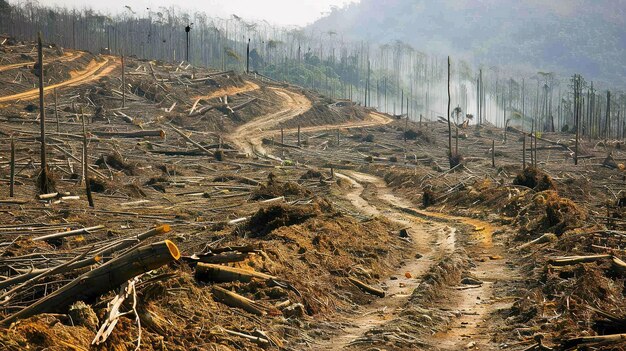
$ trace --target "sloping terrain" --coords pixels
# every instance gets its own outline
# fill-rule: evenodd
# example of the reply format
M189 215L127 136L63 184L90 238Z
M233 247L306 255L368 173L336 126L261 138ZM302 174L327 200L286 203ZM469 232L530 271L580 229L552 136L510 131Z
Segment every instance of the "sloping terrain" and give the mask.
M123 84L120 58L74 52L50 54L49 69L61 64L60 74L46 80L57 94L46 94L47 156L56 192L41 195L35 183L39 173L39 113L30 96L36 76L28 68L32 44L4 47L7 65L26 64L2 69L2 78L19 73L30 85L7 82L1 89L0 132L4 136L0 164L0 314L3 320L0 344L4 349L103 350L379 349L396 350L514 349L573 348L591 343L595 349L619 349L619 338L603 346L583 336L620 334L624 315L622 249L623 142L583 141L584 158L574 167L570 153L571 135L545 133L537 143L537 168L522 169L523 145L522 132L510 128L506 133L490 126L461 128L456 141L463 163L448 170L447 126L438 122L413 123L350 104L341 104L298 87L227 71L218 71L181 64L126 58ZM64 305L47 305L42 302L146 247L155 248L165 241L173 257L153 268L146 261L157 253L129 262L140 274L90 296L71 295ZM8 197L12 164L14 197ZM130 268L107 276L110 283ZM13 139L15 156L11 163L9 139ZM87 183L95 206L87 204ZM39 304L41 313L23 314ZM86 145L86 167L83 171L83 149Z

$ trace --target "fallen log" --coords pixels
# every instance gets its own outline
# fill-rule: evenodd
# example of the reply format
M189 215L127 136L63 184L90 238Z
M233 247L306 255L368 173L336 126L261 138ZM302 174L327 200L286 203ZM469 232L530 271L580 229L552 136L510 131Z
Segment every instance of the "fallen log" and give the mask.
M231 267L207 263L198 263L196 267L196 271L195 273L196 279L203 281L222 282L230 282L234 281L249 282L254 279L258 279L266 281L277 278L270 275L254 271L250 271L242 269Z
M121 132L113 132L95 131L91 131L90 133L97 136L102 137L108 137L131 138L154 137L160 137L161 139L165 138L165 132L162 130L139 130L141 131Z
M382 290L373 287L362 282L361 281L351 277L348 277L349 281L359 288L360 289L365 292L382 298L385 297L385 292Z
M212 249L211 250L212 253L217 254L219 253L235 251L243 253L255 252L263 249L262 248L261 246L247 245L243 245L245 246L229 246Z
M28 200L20 199L2 199L0 202L1 205L22 205L28 203Z
M593 344L606 343L614 343L626 341L626 334L610 334L612 335L591 336L579 337L570 339L565 341L563 345L566 348L571 348L576 346Z
M233 107L232 108L233 111L239 110L240 109L257 100L256 96L255 98L252 98L247 101Z
M96 226L85 228L50 234L38 237L31 239L34 241L43 241L57 239L75 235L86 234L105 228L104 224Z
M206 153L199 150L188 150L190 151L184 150L147 150L150 152L158 154L162 154L168 156L204 156L207 154Z
M292 145L283 143L267 138L262 138L262 143L265 145L271 145L288 148L292 148L301 149L301 147L297 145Z
M266 346L270 344L269 340L265 338L250 335L230 330L222 328L225 332L231 335L241 337L256 343L262 346Z
M104 248L97 252L97 255L102 256L104 260L109 256L116 252L119 252L132 246L142 241L157 235L163 234L169 232L171 229L169 225L165 224L165 225L158 226L145 232L138 234L138 235L123 239L119 242Z
M560 257L551 259L547 262L551 265L556 266L574 265L580 263L585 263L598 261L600 260L612 258L613 256L609 254L599 254L601 255L578 256Z
M66 285L29 306L5 318L0 324L7 326L19 319L27 318L34 315L47 312L57 312L62 311L76 301L89 300L114 289L118 288L121 284L138 275L160 267L172 261L180 259L180 253L176 245L168 240L140 247L139 247L93 270L82 275Z
M215 254L211 253L205 254L186 256L182 257L183 260L190 263L210 263L214 264L239 262L243 261L248 257L248 253L232 252L225 252L227 253Z
M514 127L509 126L508 129L520 134L528 136L532 138L536 138L538 140L549 143L549 144L560 147L569 151L574 152L570 149L569 145L556 141L554 141L531 134L533 133L524 132Z
M558 239L556 235L552 233L546 233L541 236L529 242L523 244L517 247L518 250L520 250L528 247L533 245L545 243L550 242L554 242L558 240Z
M49 269L32 269L22 274L14 276L4 280L0 281L0 290L14 285L22 283L42 274L48 271L54 272L54 274L60 274L68 272L95 264L102 260L102 256L98 255L81 260L75 262L68 265L62 265L55 268Z
M193 140L188 136L181 130L175 127L171 124L167 125L171 128L184 139L204 152L208 155L210 156L214 156L214 153L210 151L203 146L197 142Z
M219 301L231 307L236 307L241 308L246 311L258 315L266 315L267 311L259 304L251 300L236 293L222 288L218 286L213 286L212 292L214 297Z

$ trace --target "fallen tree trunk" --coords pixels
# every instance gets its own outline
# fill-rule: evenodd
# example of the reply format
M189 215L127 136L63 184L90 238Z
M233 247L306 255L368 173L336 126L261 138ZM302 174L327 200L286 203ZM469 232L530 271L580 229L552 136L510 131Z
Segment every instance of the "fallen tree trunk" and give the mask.
M292 148L301 149L301 147L296 145L291 145L283 143L267 138L262 138L262 143L266 145L273 145L288 148Z
M231 335L241 337L256 343L262 346L266 346L270 345L270 343L268 339L260 337L250 335L230 330L222 328L225 332Z
M348 277L349 281L359 288L360 289L365 292L382 298L385 297L385 292L382 290L373 287L368 285L361 281L351 277Z
M210 151L203 146L197 142L193 140L188 136L181 130L175 127L171 124L168 124L171 128L185 140L187 141L210 156L214 156L214 153Z
M569 145L556 141L554 141L540 137L533 135L532 133L524 132L514 127L509 126L508 129L520 134L526 135L532 138L546 142L552 145L558 146L569 151L574 152L570 149Z
M579 263L583 263L594 262L599 260L608 259L612 258L613 256L609 254L599 254L601 255L579 256L574 256L554 258L549 260L548 262L550 265L557 266L574 265Z
M5 280L0 281L0 290L14 285L22 283L50 270L51 269L32 269L25 273L11 277ZM53 268L55 274L60 274L68 272L95 264L101 261L102 257L98 255L84 259L59 268Z
M90 133L100 137L109 137L130 138L153 137L165 138L165 132L162 130L139 130L141 131L121 132L112 132L94 131Z
M57 239L75 235L85 234L105 228L104 224L96 226L68 231L51 234L38 237L31 239L34 241L41 241Z
M218 286L213 286L212 292L215 298L219 301L231 307L236 307L241 308L248 312L258 315L266 315L267 311L259 304L236 293L222 288Z
M116 252L126 249L142 241L151 237L169 232L171 229L169 225L165 224L154 228L142 233L135 236L124 239L116 244L106 247L101 250L96 253L105 259L109 256Z
M92 299L111 290L118 288L121 284L138 275L160 267L172 261L180 259L180 253L176 245L168 240L140 247L112 260L105 264L93 270L82 275L66 285L29 306L6 318L0 322L4 325L8 325L19 319L27 318L34 315L47 312L57 312L62 311L74 302Z
M550 242L554 242L558 240L557 236L555 234L551 233L546 233L541 236L529 242L523 244L517 247L518 250L520 250L536 244L540 244Z
M248 257L249 253L231 252L227 252L219 254L211 254L213 253L199 255L195 254L190 256L184 256L182 259L188 262L193 263L210 263L214 264L227 263L239 262L243 261Z
M230 282L234 281L249 282L256 278L262 280L266 281L277 278L263 273L236 268L208 263L198 263L196 267L196 271L195 273L196 279L203 281L224 282Z
M603 343L614 343L626 341L626 334L613 334L611 335L591 336L579 337L570 339L564 342L565 348L569 348L580 345L585 345Z

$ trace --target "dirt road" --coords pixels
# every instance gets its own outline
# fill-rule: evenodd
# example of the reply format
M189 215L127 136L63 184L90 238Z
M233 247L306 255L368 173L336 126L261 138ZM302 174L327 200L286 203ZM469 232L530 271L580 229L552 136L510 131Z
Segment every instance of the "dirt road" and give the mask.
M377 178L362 173L346 172L345 174L335 173L338 177L346 179L352 184L352 188L343 196L351 202L354 207L364 214L374 216L383 216L407 229L410 235L411 243L406 247L412 257L421 257L410 260L400 267L385 281L381 285L387 288L385 297L376 300L370 304L362 307L349 316L344 316L345 322L351 326L341 330L339 334L328 340L322 341L316 349L333 350L341 349L360 339L370 330L381 325L397 316L404 309L414 289L418 287L420 280L414 278L424 275L434 263L446 254L453 253L455 242L455 230L444 224L430 222L423 219L394 209L395 204L404 204L405 200L397 197L385 186L380 186ZM363 197L364 188L362 184L368 184L375 187L377 199L367 199Z
M465 348L496 349L495 345L490 345L489 334L490 326L484 321L490 312L505 305L506 301L493 299L493 283L499 280L513 279L513 271L504 264L502 248L493 245L492 236L495 228L489 223L481 220L416 209L409 201L395 195L382 178L358 172L347 171L336 175L349 181L353 187L343 196L362 213L371 216L382 215L408 229L412 242L407 249L421 257L407 262L380 285L386 286L386 296L366 306L361 306L357 315L346 315L341 318L349 325L329 340L319 341L319 349L332 350L341 349L362 338L370 330L398 317L408 302L413 290L419 287L420 279L432 265L455 250L459 245L457 238L459 228L454 227L460 224L469 228L467 249L471 258L478 262L470 273L482 283L458 287L440 308L457 311L459 317L451 321L447 329L434 335L426 343L444 350L456 350ZM310 101L305 96L283 89L273 88L282 99L280 111L262 116L237 128L229 137L236 146L247 153L277 159L262 148L262 138L277 134L278 131L268 129L297 116L312 107ZM393 120L383 114L372 112L368 120L334 125L326 125L301 128L301 132L314 132L342 128L365 127L388 124ZM375 187L376 199L363 198L364 184ZM295 133L298 129L288 129L284 133Z
M197 96L193 99L207 99L205 100L221 97L228 95L233 95L253 91L261 88L255 83L250 81L246 81L244 85L240 87L233 86L220 89L209 94L205 96Z
M263 135L263 131L273 127L285 121L287 121L305 112L311 108L312 104L304 95L280 88L270 87L281 99L279 111L261 116L251 121L240 126L232 133L228 137L234 144L238 148L249 155L259 154L266 155L261 146L261 142Z
M44 64L48 64L52 62L56 62L59 61L64 62L68 62L73 61L83 56L84 54L83 52L71 51L67 52L62 56L47 60L44 60ZM32 61L30 62L23 62L12 64L0 66L0 72L20 68L26 66L30 68L37 62Z
M88 64L86 68L80 71L70 72L71 78L60 83L49 85L44 87L44 93L46 94L50 91L56 88L60 88L78 85L97 80L113 71L117 67L117 63L113 57L104 57L104 61L100 62L93 60ZM27 100L36 99L39 93L39 89L33 89L21 93L0 97L0 103L21 100Z

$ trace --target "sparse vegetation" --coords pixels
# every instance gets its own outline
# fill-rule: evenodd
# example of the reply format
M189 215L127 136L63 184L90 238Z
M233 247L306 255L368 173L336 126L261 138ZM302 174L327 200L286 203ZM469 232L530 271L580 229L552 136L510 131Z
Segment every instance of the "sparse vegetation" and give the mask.
M446 61L396 40L390 44L357 41L338 32L283 29L233 16L224 20L160 9L145 17L126 6L126 14L105 16L90 10L74 11L0 0L0 28L19 38L0 35L0 129L7 141L3 146L0 229L0 346L10 351L30 349L158 350L387 349L398 351L437 347L443 350L478 349L623 349L626 257L622 245L626 222L624 115L626 98L618 86L595 80L593 71L577 74L519 70L477 62L475 67L457 58L469 48L458 44ZM449 12L450 19L483 8L484 4L467 5ZM381 19L409 2L402 0L379 7ZM330 18L374 3L366 0L342 10L331 10ZM42 46L31 42L35 23L45 30ZM190 35L189 59L181 62L185 33ZM576 17L601 16L594 4ZM587 27L584 35L595 36L605 26ZM481 44L486 49L503 38L495 37ZM499 52L515 54L504 45ZM530 16L561 18L541 13ZM90 53L67 47L90 48ZM515 5L527 9L528 0Z

